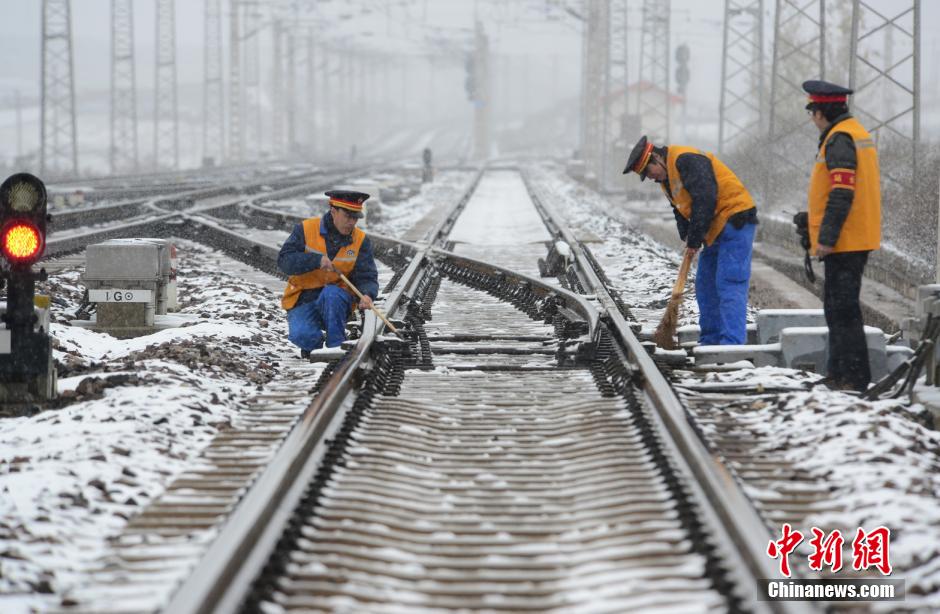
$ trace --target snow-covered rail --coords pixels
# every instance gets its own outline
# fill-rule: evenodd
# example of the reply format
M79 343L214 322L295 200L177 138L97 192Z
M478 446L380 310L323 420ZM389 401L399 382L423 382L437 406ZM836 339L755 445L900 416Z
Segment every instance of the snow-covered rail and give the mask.
M72 233L78 229L116 222L131 226L145 218L185 210L198 210L206 213L219 212L248 200L285 196L312 191L319 187L332 185L363 169L341 168L296 173L270 172L236 180L220 181L201 186L190 188L183 184L168 182L158 191L145 198L138 197L116 202L53 212L53 222L50 226L51 236L53 240L59 235Z
M408 343L376 336L380 324L369 315L361 341L327 383L167 609L174 612L231 611L238 607L328 610L343 603L359 611L425 611L454 608L513 611L602 606L616 610L647 606L764 610L767 605L755 602L757 578L771 576L767 558L757 555L768 535L753 509L688 426L684 410L584 258L576 254L580 283L596 302L549 283L452 252L419 247L400 284L385 303L390 314L404 323ZM458 251L505 253L504 261L535 264L545 245L537 241L509 249L457 243ZM476 193L488 196L522 181L514 170L485 174ZM433 233L437 245L468 234L454 214ZM799 612L802 606L780 603L774 609ZM485 226L492 216L484 212L473 224ZM551 229L552 216L543 206L541 213ZM494 238L484 227L477 234Z

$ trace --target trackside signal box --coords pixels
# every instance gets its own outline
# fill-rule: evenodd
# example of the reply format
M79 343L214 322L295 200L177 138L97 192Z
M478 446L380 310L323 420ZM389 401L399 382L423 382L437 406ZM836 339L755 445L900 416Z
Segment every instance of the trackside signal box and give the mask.
M20 173L8 177L0 186L0 281L6 289L6 302L0 309L0 403L19 403L54 398L56 391L56 373L53 365L49 327L49 298L35 295L35 282L45 280L47 276L44 268L35 273L32 266L42 257L46 242L47 206L45 185L37 178L27 173Z
M171 302L175 304L175 247L164 239L138 238L114 239L88 246L86 253L86 269L82 278L88 292L88 302L96 304L95 330L107 333L119 338L127 338L154 333L154 315L166 315Z

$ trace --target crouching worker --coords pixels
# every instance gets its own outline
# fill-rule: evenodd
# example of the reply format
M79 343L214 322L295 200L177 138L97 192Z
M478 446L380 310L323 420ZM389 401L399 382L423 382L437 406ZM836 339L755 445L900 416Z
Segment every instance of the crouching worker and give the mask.
M281 248L278 258L278 268L290 277L282 299L282 307L287 310L290 341L301 349L301 357L308 358L311 351L322 348L325 340L327 348L339 346L345 339L345 326L348 318L355 308L370 309L378 291L378 279L371 241L356 225L363 216L363 204L371 195L353 191L328 191L330 210L321 217L310 218L295 226L290 236ZM365 296L357 306L353 292L341 281L340 272Z
M750 194L735 174L712 154L691 147L675 145L656 147L643 136L631 152L624 173L636 172L644 181L648 176L659 184L672 207L680 236L692 258L704 246L699 261L695 282L696 294L700 315L700 345L746 344L746 316L752 249L757 221L756 207Z

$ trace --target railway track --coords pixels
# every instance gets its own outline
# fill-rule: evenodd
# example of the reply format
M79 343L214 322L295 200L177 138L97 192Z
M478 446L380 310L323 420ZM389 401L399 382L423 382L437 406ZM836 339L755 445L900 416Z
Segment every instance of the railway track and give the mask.
M628 309L608 291L598 264L541 197L546 196L511 169L485 173L452 197L454 207L414 244L374 235L386 297L384 308L405 325L407 344L390 340L371 313L366 316L360 343L343 362L322 370L298 359L286 359L281 376L244 406L244 422L217 438L197 465L129 525L87 590L69 598L63 611L138 611L133 604L163 602L189 567L196 567L164 611L337 610L354 603L356 611L463 609L498 611L623 611L637 608L800 611L787 603L755 603L757 578L775 574L762 550L770 536L764 523L798 519L807 510L818 509L824 493L795 487L792 507L762 520L727 472L740 481L779 478L780 466L749 458L730 435L709 440L714 456L688 422L686 408L707 424L709 404L723 399L685 390L681 404L630 330ZM276 275L276 248L255 242L244 229L294 221L290 216L242 200L206 204L161 220L177 219L177 235L213 244L251 269ZM491 204L493 176L515 176L546 231L510 248L469 242L461 219L495 219L501 204ZM551 241L571 245L571 266L556 278L538 279L465 256L493 257L532 274ZM765 513L775 508L758 497L757 506Z
M360 342L340 364L245 493L199 563L165 609L176 612L287 610L322 611L350 608L356 611L433 611L440 609L615 611L640 607L763 611L771 604L755 602L758 578L773 575L763 549L769 535L750 504L711 456L688 424L682 406L647 355L587 261L577 250L579 283L590 299L534 278L445 251L457 217L457 209L430 235L430 244L406 246L414 255L384 307L406 325L407 344L382 335L380 323L367 313ZM790 604L776 603L775 610L799 611ZM533 263L545 248L532 244ZM542 217L555 219L543 206Z
M86 571L90 580L84 588L71 592L61 604L61 612L112 612L153 611L144 604L162 602L197 559L242 498L246 487L255 480L302 416L312 394L327 380L335 365L324 367L292 356L283 358L278 376L255 395L241 403L240 419L212 442L195 465L167 486L165 493L129 522L120 536L111 542L112 553ZM197 241L218 246L218 251L236 261L220 256L217 268L244 279L250 279L280 294L284 285L276 268L277 248L270 244L256 243L246 235L245 226L269 227L272 216L257 216L257 206L240 206L231 208L232 217L221 219L199 217ZM415 251L409 245L374 236L381 284L393 285ZM474 187L474 181L449 194L452 210L464 203ZM81 262L81 254L73 252L54 261L51 268L73 266ZM446 218L438 226L447 225Z
M344 179L358 170L357 169L339 169L301 173L283 173L265 174L236 181L221 181L193 188L171 184L163 186L145 198L135 198L108 204L103 204L55 212L51 229L53 237L61 236L75 229L117 221L128 223L136 218L149 217L187 210L210 212L243 202L247 196L257 195L259 199L281 194L291 195Z

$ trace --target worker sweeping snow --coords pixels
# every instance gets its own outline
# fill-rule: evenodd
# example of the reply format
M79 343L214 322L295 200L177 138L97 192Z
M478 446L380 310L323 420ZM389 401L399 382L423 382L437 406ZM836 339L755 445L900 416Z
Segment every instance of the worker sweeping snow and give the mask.
M750 275L751 255L757 220L756 208L750 194L735 174L712 154L691 147L675 145L657 147L643 135L630 154L624 173L636 172L643 180L648 177L659 183L674 212L680 237L686 242L684 263L657 339L660 345L669 346L673 335L685 272L701 248L695 285L700 317L700 345L746 343L746 310Z

